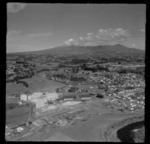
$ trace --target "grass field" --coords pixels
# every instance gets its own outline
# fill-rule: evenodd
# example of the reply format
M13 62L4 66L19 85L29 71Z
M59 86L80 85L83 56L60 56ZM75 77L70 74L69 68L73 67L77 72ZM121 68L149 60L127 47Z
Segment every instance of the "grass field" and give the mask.
M92 118L84 122L78 123L69 127L65 128L59 131L62 133L68 136L77 141L103 141L103 133L106 127L111 124L117 121L123 120L123 119L131 116L132 117L131 115L127 115L113 114L104 114L96 118ZM102 137L100 135L101 133Z
M13 126L24 123L24 121L25 123L28 117L29 109L29 107L18 107L20 108L15 108L11 110L7 111L6 112L6 124L8 124L12 126Z
M47 80L46 78L36 75L29 79L25 79L22 81L26 81L29 85L29 88L27 88L23 85L22 84L10 83L6 85L6 96L8 96L14 93L19 92L23 92L32 91L30 92L39 91L43 92L46 91L54 91L56 88L64 86L64 84L50 80ZM28 117L28 115L29 107L21 107L19 108L15 108L11 110L7 111L6 112L6 123L14 126L15 125L20 124L26 121Z
M64 86L64 84L58 82L52 81L54 80L49 80L45 78L38 75L34 75L36 76L31 77L33 78L27 79L22 80L25 81L29 84L29 88L33 91L42 91L40 92L49 91L54 91L56 88Z
M71 140L80 141L99 141L101 142L106 141L106 137L105 132L106 131L108 126L113 124L115 122L122 121L122 120L130 117L137 116L137 114L132 114L134 113L129 114L119 113L115 113L105 112L107 113L102 113L102 114L96 117L88 117L86 121L81 121L70 126L60 127L56 127L54 128L46 126L44 129L42 127L42 131L39 131L28 137L22 139L24 140L40 141L56 141L54 140L61 141L68 141L66 140L73 141ZM96 111L98 112L98 109L93 108L89 107L86 107L87 112L90 113L94 114ZM100 108L99 110L101 113L102 109L102 108Z
M48 141L76 141L67 136L59 132L57 132L57 133L45 140Z
M28 89L27 87L26 87L22 84L11 83L6 84L6 96L9 95L10 95L17 92L25 92L29 91L33 92L37 91L35 92L42 91L40 92L49 91L54 91L56 88L64 86L65 85L59 82L56 82L52 80L49 80L45 78L38 75L33 76L32 78L26 79L21 80L24 81L28 83L29 85Z
M30 89L26 88L23 84L16 84L16 82L12 82L14 83L10 83L6 84L6 96L9 95L10 95L17 92L25 92L29 90Z

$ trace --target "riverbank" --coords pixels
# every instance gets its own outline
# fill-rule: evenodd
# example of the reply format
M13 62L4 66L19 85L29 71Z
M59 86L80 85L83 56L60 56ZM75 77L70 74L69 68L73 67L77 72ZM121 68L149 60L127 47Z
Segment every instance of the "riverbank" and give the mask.
M143 115L141 116L131 117L118 122L113 123L112 125L108 126L106 132L105 130L104 136L106 140L106 141L113 142L120 142L122 141L118 138L117 131L122 128L130 124L135 123L140 121L144 121L144 117Z

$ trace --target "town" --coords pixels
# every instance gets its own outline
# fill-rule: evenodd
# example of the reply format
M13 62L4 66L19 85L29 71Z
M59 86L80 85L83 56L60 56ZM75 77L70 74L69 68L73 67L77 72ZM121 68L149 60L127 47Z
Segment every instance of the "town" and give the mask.
M26 107L28 114L24 120L15 123L10 121L6 125L6 135L8 139L22 139L28 135L30 135L45 125L54 129L74 124L80 122L85 121L91 117L99 116L110 112L115 113L119 113L130 114L139 113L139 111L144 111L145 105L145 95L144 88L145 90L144 70L145 66L143 57L133 58L135 57L121 58L109 58L95 59L95 57L87 58L80 58L76 59L75 56L66 58L62 56L28 55L17 55L13 56L9 56L7 60L8 61L7 70L7 84L11 83L22 84L25 90L26 91L19 90L7 96L6 101L6 106L8 113L18 108L23 109ZM32 79L35 75L43 80L55 81L63 84L63 85L52 90L42 91L30 90L30 83L25 79ZM105 108L108 109L106 112Z

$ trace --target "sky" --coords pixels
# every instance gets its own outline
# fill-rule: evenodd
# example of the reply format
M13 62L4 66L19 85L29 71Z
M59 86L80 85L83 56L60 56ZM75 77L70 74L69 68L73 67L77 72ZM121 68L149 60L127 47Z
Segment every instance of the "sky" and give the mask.
M55 47L63 45L80 45L84 46L103 45L108 45L121 44L130 47L140 49L145 49L145 35L146 13L146 5L142 4L53 4L49 3L45 4L36 3L38 4L26 3L7 3L7 42L6 44L7 48L7 52L21 52L28 51L41 50Z

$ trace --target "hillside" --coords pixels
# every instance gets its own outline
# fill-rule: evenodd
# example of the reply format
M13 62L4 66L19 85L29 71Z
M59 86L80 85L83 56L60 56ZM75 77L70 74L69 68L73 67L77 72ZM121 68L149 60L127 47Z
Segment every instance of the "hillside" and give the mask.
M143 55L145 51L137 49L131 48L129 48L125 46L118 44L116 45L107 45L91 46L61 46L49 49L47 49L39 51L26 52L16 53L11 53L14 54L55 54L60 55L58 54L65 55L94 55L92 54L96 55L100 55L98 56L105 55L114 55L112 56L117 55L138 55L136 54L141 55L141 54Z

